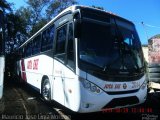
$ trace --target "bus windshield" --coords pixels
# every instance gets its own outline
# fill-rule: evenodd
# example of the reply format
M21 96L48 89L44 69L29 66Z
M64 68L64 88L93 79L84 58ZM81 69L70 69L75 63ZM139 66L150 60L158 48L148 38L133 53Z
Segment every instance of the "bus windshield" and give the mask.
M140 41L135 29L134 25L128 22L123 21L118 19L114 19L114 23L106 23L106 24L89 20L83 20L82 22L81 29L81 33L79 41L79 54L80 64L85 64L85 63L89 64L89 65L100 69L104 71L109 71L113 73L112 71L119 71L132 72L142 68L143 66L143 55Z

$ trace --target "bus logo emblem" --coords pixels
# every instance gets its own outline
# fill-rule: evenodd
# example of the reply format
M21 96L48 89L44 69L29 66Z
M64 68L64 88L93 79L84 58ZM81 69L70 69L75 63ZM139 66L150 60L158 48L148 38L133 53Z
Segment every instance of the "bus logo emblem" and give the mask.
M123 85L124 90L125 89L127 88L127 84L125 82Z

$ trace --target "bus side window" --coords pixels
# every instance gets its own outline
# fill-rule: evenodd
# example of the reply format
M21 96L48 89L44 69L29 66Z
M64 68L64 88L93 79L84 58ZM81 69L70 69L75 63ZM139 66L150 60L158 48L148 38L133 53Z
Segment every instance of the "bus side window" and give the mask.
M75 65L74 67L74 49L73 44L74 46L73 41L73 25L71 22L69 25L68 41L67 50L67 65L73 69L74 69Z
M64 26L57 30L56 46L56 57L58 58L64 62L65 58L65 54L66 56L65 51L65 45L67 33L67 25L64 25Z
M28 57L32 55L32 41L28 43L26 47L25 57Z
M42 34L42 46L41 50L42 52L48 50L52 49L53 47L54 33L54 26L53 25L51 26L45 30Z
M41 34L39 35L38 36L34 38L32 45L33 46L32 49L33 47L32 51L32 55L34 55L40 53L40 49L41 41Z

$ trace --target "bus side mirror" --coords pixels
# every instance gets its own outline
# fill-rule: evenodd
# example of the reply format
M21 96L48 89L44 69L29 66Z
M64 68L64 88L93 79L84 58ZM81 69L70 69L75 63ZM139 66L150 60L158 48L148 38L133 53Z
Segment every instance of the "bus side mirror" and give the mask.
M77 19L76 21L75 19L74 26L74 36L75 38L79 38L81 33L81 21Z

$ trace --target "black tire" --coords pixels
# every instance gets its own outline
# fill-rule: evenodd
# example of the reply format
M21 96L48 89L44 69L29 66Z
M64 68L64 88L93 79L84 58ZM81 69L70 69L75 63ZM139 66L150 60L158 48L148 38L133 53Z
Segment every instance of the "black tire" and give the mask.
M51 86L49 80L50 79L45 79L42 84L41 90L41 94L43 99L48 102L51 100Z

